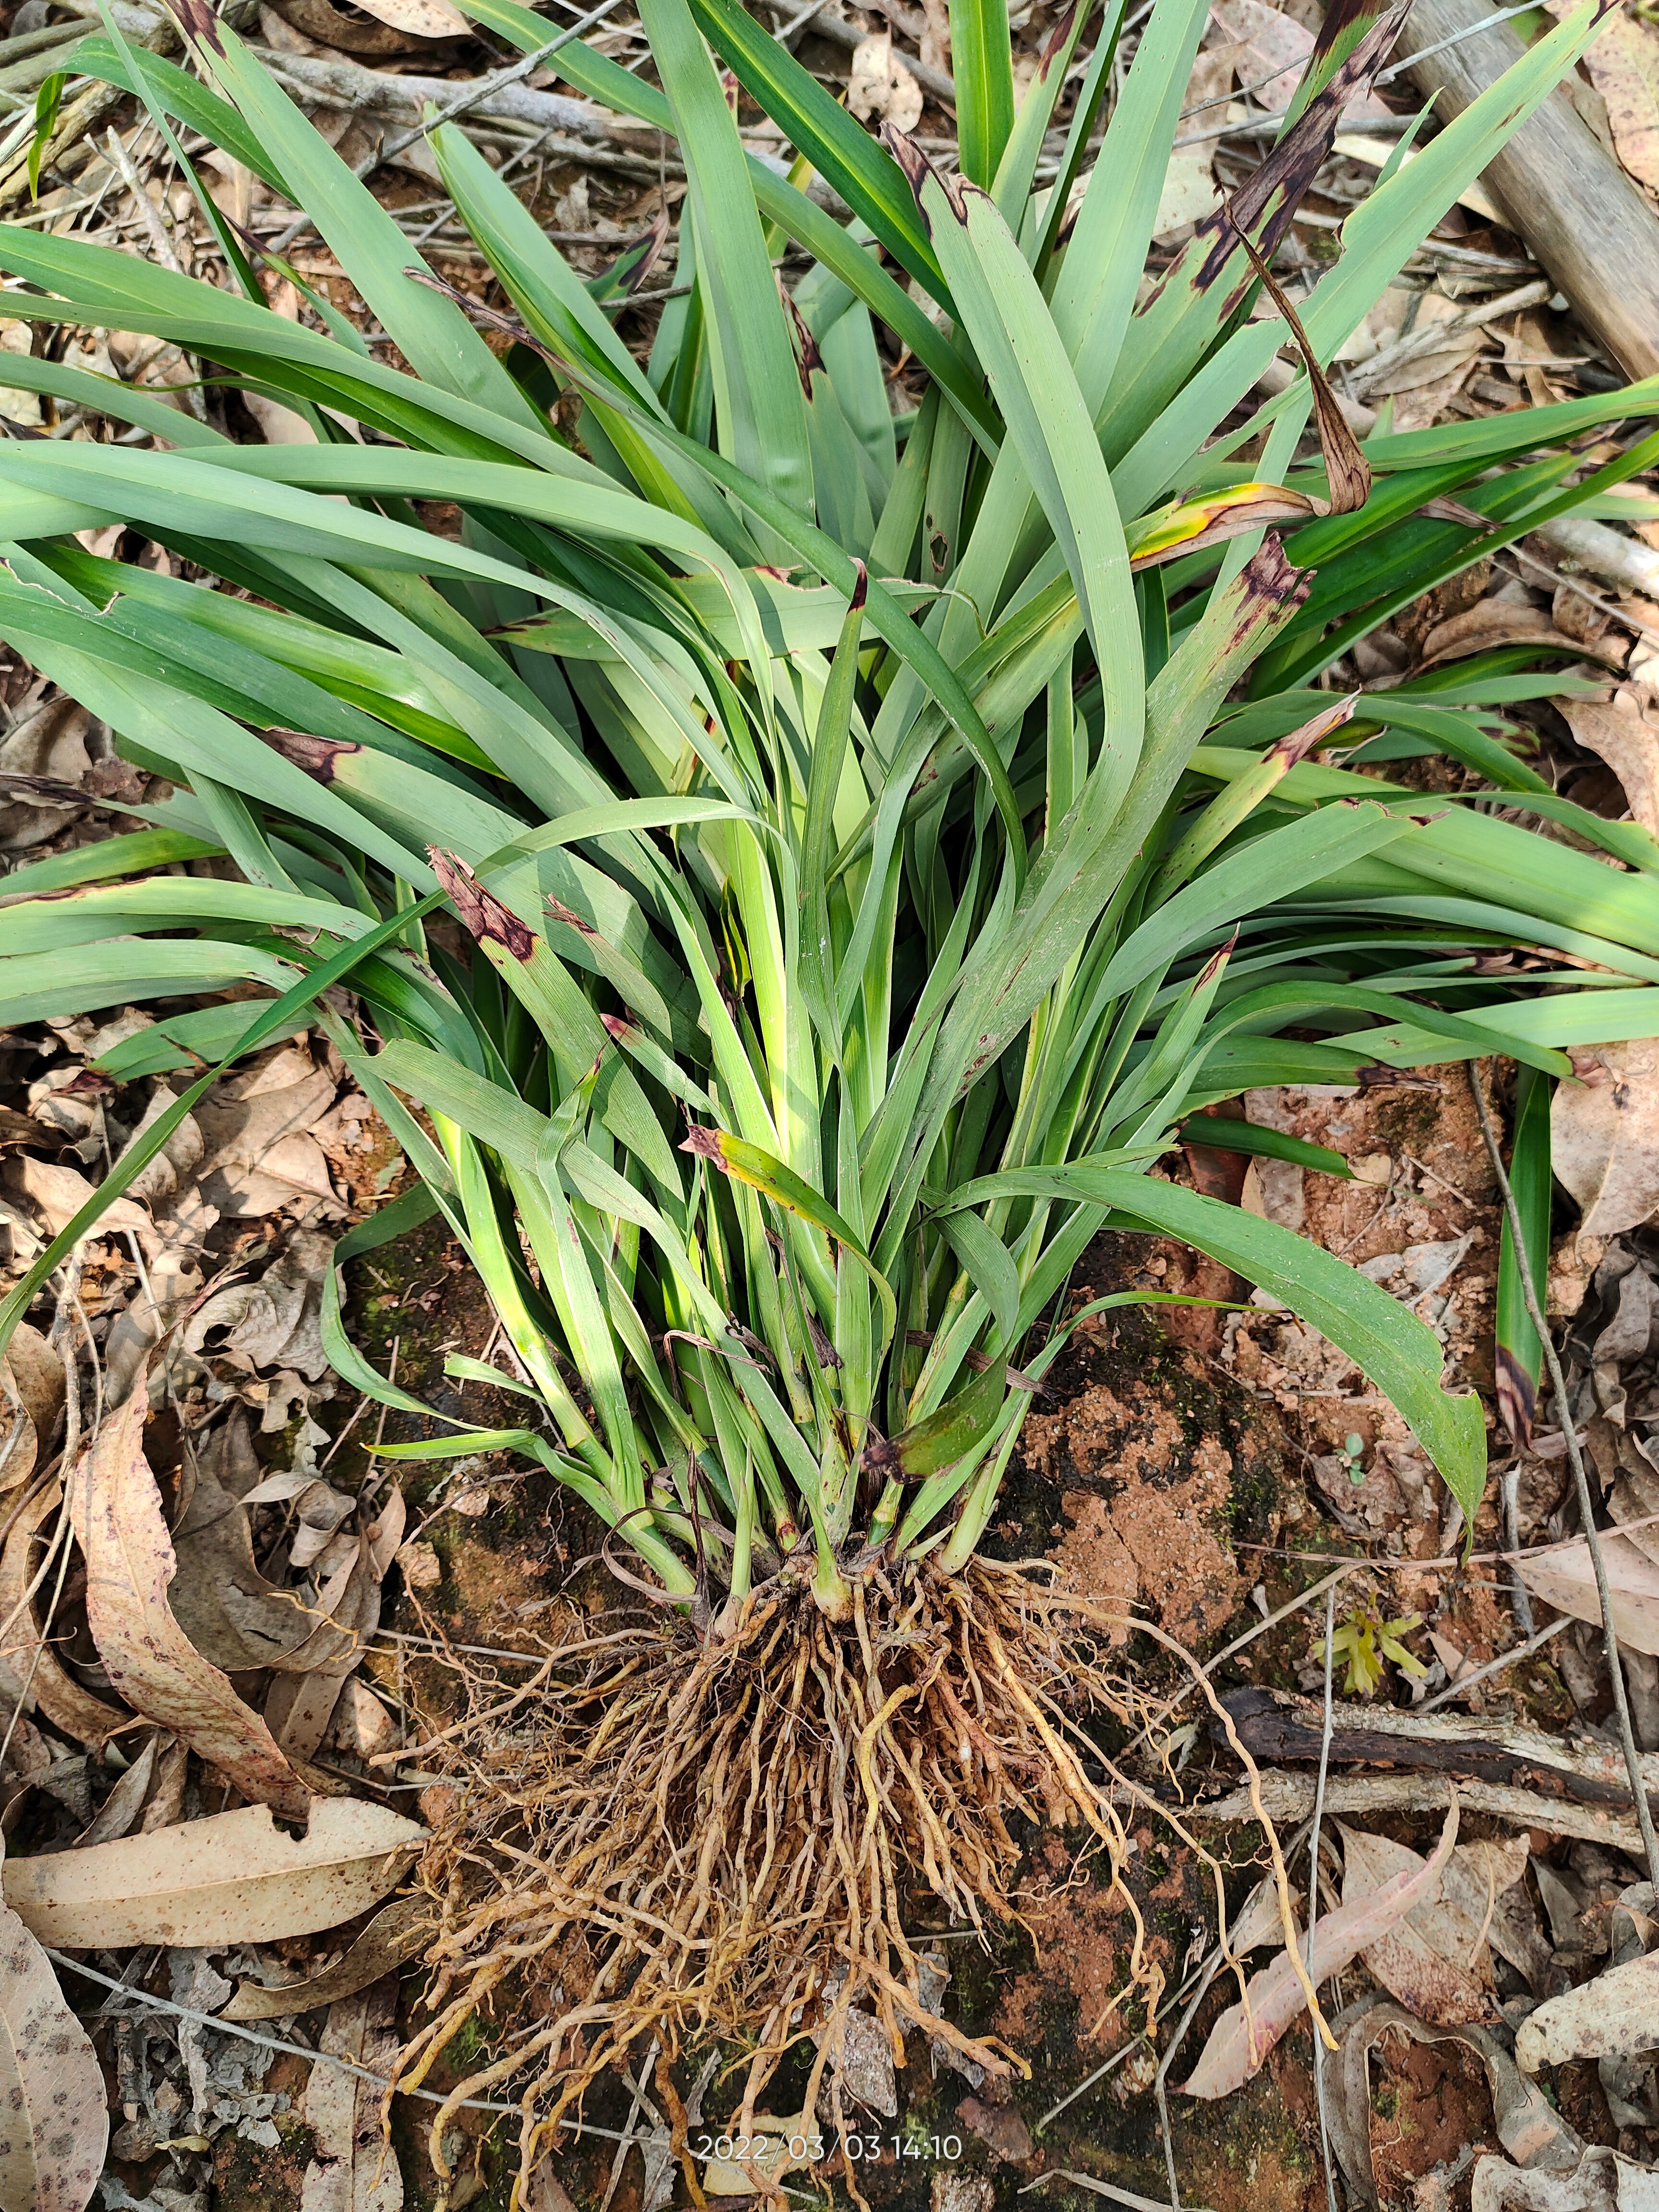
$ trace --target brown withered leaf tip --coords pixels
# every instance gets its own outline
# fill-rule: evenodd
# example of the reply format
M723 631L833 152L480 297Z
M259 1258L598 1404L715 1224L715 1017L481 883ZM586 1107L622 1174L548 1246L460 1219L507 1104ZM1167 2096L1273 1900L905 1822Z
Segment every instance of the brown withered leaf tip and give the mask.
M550 895L544 902L545 910L551 918L573 928L586 938L595 939L599 935L598 930L583 917Z
M434 872L464 926L480 945L497 944L518 962L528 962L534 952L535 937L529 928L477 880L471 868L458 857L434 846L428 848Z
M924 185L930 174L936 179L957 221L964 224L967 219L962 179L937 170L915 140L888 120L883 123L879 137L902 171L917 201L918 208L931 234L932 222L921 203Z
M624 1043L635 1035L635 1025L628 1021L607 1013L600 1015L601 1022L614 1041L619 1043Z
M801 313L795 301L784 285L781 270L775 273L780 298L786 310L793 337L793 351L798 375L805 398L810 405L813 398L811 380L814 373L823 373L825 364L817 342Z
M1259 621L1263 604L1285 614L1299 607L1311 588L1311 571L1296 568L1289 560L1277 535L1270 533L1241 573L1246 589L1240 625L1247 633Z
M1289 228L1297 208L1328 159L1342 113L1356 93L1364 89L1393 46L1409 9L1410 0L1396 0L1334 70L1328 85L1310 100L1297 120L1233 196L1230 211L1238 224L1256 234L1260 250L1269 259ZM1237 245L1228 210L1203 218L1194 241L1207 238L1213 242L1192 281L1194 291L1203 293L1217 282L1231 263ZM1228 313L1248 289L1248 277L1236 285L1223 310Z
M198 41L222 57L226 52L213 9L202 0L167 0L187 39Z
M820 1370L842 1368L844 1364L842 1357L818 1321L814 1312L809 1307L805 1309L805 1316L812 1350Z
M1362 693L1356 690L1320 712L1299 727L1285 734L1269 747L1266 757L1283 760L1288 768L1298 764L1319 744L1352 718Z
M1069 0L1067 4L1052 28L1041 56L1036 74L1039 79L1045 77L1069 38L1077 11L1078 0Z
M719 1143L720 1131L692 1123L679 1147L684 1152L708 1159L726 1172L726 1164Z
M855 574L854 587L849 601L849 611L859 611L866 605L868 592L868 573L865 562L856 556L853 556L852 562Z
M270 727L258 733L269 746L322 784L334 782L339 757L362 751L362 744L354 741L331 740L307 732L282 727Z

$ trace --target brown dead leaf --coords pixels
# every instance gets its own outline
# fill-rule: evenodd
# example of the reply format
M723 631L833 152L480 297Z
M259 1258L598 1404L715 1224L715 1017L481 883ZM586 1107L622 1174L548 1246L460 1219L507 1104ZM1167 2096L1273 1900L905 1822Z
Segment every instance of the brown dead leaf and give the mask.
M1372 2047L1388 2035L1398 2035L1418 2044L1458 2043L1479 2057L1486 2073L1496 2131L1504 2148L1527 2168L1539 2168L1541 2176L1567 2174L1578 2166L1584 2146L1535 2085L1518 2074L1514 2060L1496 2033L1479 2027L1440 2027L1421 2021L1395 2002L1379 1998L1359 2007L1343 2036L1340 2057L1328 2074L1330 2130L1333 2147L1350 2184L1351 2202L1374 2206L1378 2201L1371 2152L1372 2096L1367 2065Z
M278 1829L267 1806L252 1806L82 1850L6 1861L0 1875L4 1899L42 1943L75 1949L118 1948L146 1942L191 1946L273 1942L336 1927L370 1908L395 1887L428 1832L385 1807L350 1798L316 1800L303 1838Z
M1600 757L1613 772L1625 792L1632 817L1652 834L1659 835L1659 702L1627 687L1621 687L1605 701L1562 696L1554 702L1578 744Z
M3 1442L0 1443L0 1489L9 1489L26 1481L34 1470L43 1442L49 1450L54 1443L66 1396L64 1362L43 1334L26 1322L17 1325L3 1360L0 1360L0 1419L8 1423Z
M922 89L901 54L894 50L890 32L884 30L864 39L852 54L847 98L848 111L861 121L888 119L905 132L914 131L921 119L924 103Z
M1534 2073L1542 2066L1582 2058L1624 2056L1659 2047L1659 1954L1647 1954L1602 1972L1592 1980L1547 2001L1530 2014L1517 2032L1515 2050L1516 2063L1524 2073Z
M76 1848L88 1848L125 1836L137 1823L155 1775L159 1747L171 1741L152 1731L127 1768L121 1773L94 1818L76 1841Z
M15 851L32 847L62 830L79 804L73 793L92 770L88 743L100 727L94 716L61 693L19 722L0 741L0 769L9 775L36 778L67 794L60 799L46 791L0 793L0 851Z
M1603 1530L1598 1538L1611 1596L1614 1628L1620 1644L1659 1656L1659 1567L1623 1534ZM1601 1628L1601 1613L1589 1547L1583 1541L1517 1555L1519 1571L1528 1589L1555 1609Z
M1625 9L1613 9L1583 58L1593 83L1604 100L1615 148L1624 167L1643 185L1659 190L1659 31Z
M304 2118L313 2135L314 2154L303 2176L301 2212L401 2212L404 2191L398 2159L380 2125L380 2091L342 2068L318 2065L312 2069L305 2094ZM319 2048L383 2076L392 2071L399 2045L395 2021L398 1990L396 1975L388 1974L376 1984L331 2003Z
M1444 2026L1468 2024L1491 2017L1493 1972L1480 1917L1472 1917L1442 1882L1439 1895L1425 1899L1361 1955L1376 1980L1416 2016ZM1343 1901L1357 1903L1377 1891L1392 1877L1418 1872L1425 1863L1421 1855L1392 1838L1341 1826L1345 1852Z
M180 1334L184 1349L196 1359L222 1361L249 1375L279 1369L294 1370L316 1381L327 1369L319 1330L321 1285L333 1253L331 1241L313 1230L300 1230L290 1237L284 1250L257 1281L234 1283L207 1297L191 1316Z
M71 1478L70 1511L86 1561L88 1624L111 1680L135 1710L174 1735L227 1775L247 1797L271 1806L289 1820L304 1821L313 1800L262 1723L236 1694L226 1675L201 1656L179 1625L167 1601L176 1564L155 1479L142 1449L149 1395L141 1376L126 1404L106 1425Z
M1557 630L1548 610L1489 597L1437 626L1424 640L1420 667L1425 669L1504 646L1522 645L1559 651L1578 657L1596 648Z
M465 17L447 0L357 0L367 12L390 27L411 37L433 40L470 36L470 27Z
M58 1234L93 1197L95 1186L75 1170L59 1163L49 1163L23 1153L7 1158L3 1171L5 1187L33 1206L52 1235ZM156 1228L147 1211L127 1197L120 1197L106 1206L97 1225L100 1237L129 1231L137 1235L148 1252L157 1249Z
M38 1942L15 1912L0 1907L0 2203L7 2212L83 2212L103 2171L109 2133L106 2097L99 2062L86 2033L65 2002L53 1969Z
M1641 1039L1595 1048L1587 1064L1600 1081L1564 1081L1558 1085L1551 1110L1553 1170L1582 1209L1581 1234L1608 1237L1647 1220L1659 1206L1659 1040Z
M37 1529L62 1506L62 1489L55 1480L35 1498L23 1505L9 1534L0 1559L0 1624L4 1624L5 1668L15 1674L19 1688L27 1678L31 1698L52 1723L83 1745L100 1745L129 1725L130 1715L95 1697L74 1680L60 1664L50 1642L41 1637L28 1590L37 1568L33 1549Z
M310 1131L327 1115L337 1087L334 1076L314 1066L304 1045L283 1047L268 1061L221 1082L195 1111L206 1148L198 1171L201 1194L226 1218L249 1218L271 1213L293 1200L311 1200L331 1213L339 1210L323 1152Z
M198 1651L212 1664L230 1674L283 1665L313 1632L314 1623L301 1608L297 1595L268 1581L258 1570L244 1498L259 1477L245 1415L239 1407L212 1434L198 1453L194 1489L173 1534L178 1567L168 1596L173 1613Z
M426 1943L432 1909L423 1898L414 1896L397 1899L376 1913L337 1962L306 1979L270 1986L245 1979L221 2013L223 2018L246 2021L293 2016L354 1995L410 1958Z

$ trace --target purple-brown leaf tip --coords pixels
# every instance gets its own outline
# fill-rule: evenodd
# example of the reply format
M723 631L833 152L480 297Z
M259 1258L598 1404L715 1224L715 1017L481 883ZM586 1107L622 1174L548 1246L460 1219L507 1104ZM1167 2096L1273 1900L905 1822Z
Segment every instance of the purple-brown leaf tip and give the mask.
M535 949L534 933L478 880L471 869L457 856L431 846L428 850L434 874L465 927L481 945L497 945L519 963L529 962Z

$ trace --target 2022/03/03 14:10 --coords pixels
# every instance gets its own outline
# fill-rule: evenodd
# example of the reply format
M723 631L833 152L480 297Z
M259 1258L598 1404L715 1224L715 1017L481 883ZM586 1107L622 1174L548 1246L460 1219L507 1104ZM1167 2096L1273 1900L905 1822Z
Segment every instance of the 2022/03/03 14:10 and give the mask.
M817 2132L793 2134L787 2138L758 2131L752 2136L703 2134L692 2146L694 2156L728 2162L762 2162L775 2159L785 2147L792 2162L818 2163L829 2154L825 2138ZM847 2136L844 2147L849 2162L878 2162L889 2150L896 2159L927 2159L953 2161L962 2157L962 2137L954 2134L915 2137L872 2133Z

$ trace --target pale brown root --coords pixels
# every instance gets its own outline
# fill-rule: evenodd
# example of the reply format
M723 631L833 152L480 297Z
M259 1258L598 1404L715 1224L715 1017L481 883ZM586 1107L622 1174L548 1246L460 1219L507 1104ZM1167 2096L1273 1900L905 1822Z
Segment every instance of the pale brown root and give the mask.
M485 2014L493 2056L458 2083L430 2127L433 2164L447 2175L441 2138L462 2102L514 2089L520 2105L520 2189L590 2084L658 2045L657 2079L689 2044L723 2042L743 2050L742 2133L786 2054L805 2037L817 2042L805 2111L826 2094L839 2130L842 2093L833 2063L842 2025L855 2006L874 2014L900 2058L904 2033L919 2027L994 2075L1024 2069L1016 2055L941 2018L923 1996L923 1962L907 1932L923 1893L957 1925L979 1930L1019 1917L1009 1895L1022 1850L1004 1814L1085 1825L1131 1917L1134 1937L1124 1993L1155 2003L1163 1981L1121 1873L1130 1853L1117 1806L1086 1769L1101 1757L1076 1724L1090 1711L1128 1721L1133 1698L1104 1670L1106 1613L1018 1569L976 1562L956 1577L923 1565L857 1580L848 1621L830 1623L804 1591L769 1595L749 1607L723 1640L702 1640L677 1620L573 1643L557 1652L539 1700L510 1711L479 1685L479 1723L435 1730L426 1750L453 1779L422 1878L434 1910L429 2022L403 2054L402 2082L422 2080L465 2019Z

